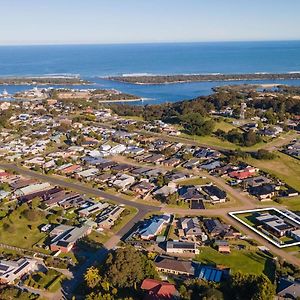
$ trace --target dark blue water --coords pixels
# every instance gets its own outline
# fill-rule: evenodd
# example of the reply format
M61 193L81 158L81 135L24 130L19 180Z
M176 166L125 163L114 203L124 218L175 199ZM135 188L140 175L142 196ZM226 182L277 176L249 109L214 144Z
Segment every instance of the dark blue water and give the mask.
M167 101L175 101L192 98L201 95L206 95L210 93L213 86L224 84L217 82L211 82L145 86L140 86L108 81L96 77L102 76L143 73L158 74L239 73L252 73L259 72L282 73L300 71L300 41L292 41L288 42L244 42L222 43L194 43L172 44L140 44L118 45L85 45L51 46L10 46L0 47L0 76L14 76L56 74L77 74L85 78L91 79L97 83L94 87L115 88L125 92L133 93L150 100L143 103L157 103ZM7 90L11 92L23 89L28 89L28 87L13 87L7 86ZM300 81L280 81L280 83L300 85ZM266 81L263 83L275 83L272 81Z

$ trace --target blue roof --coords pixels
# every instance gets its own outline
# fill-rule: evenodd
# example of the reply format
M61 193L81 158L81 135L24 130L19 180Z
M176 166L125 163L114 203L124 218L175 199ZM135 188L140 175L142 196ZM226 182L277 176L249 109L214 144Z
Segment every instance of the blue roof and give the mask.
M140 235L147 236L156 235L157 232L160 226L166 222L166 216L161 216L159 217L154 217L147 222L139 231Z
M220 282L222 277L223 271L212 267L206 266L202 266L199 263L195 269L195 277L200 278L198 279L203 279L207 281L212 281L217 283Z

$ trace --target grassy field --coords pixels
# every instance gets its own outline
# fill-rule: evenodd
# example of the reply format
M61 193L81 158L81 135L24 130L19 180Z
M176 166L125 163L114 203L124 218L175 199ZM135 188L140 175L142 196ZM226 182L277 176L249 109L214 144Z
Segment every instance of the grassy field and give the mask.
M47 224L48 222L45 217L41 217L35 221L29 221L23 216L18 215L10 217L11 230L6 230L3 228L3 224L1 221L0 230L0 239L1 243L7 244L13 246L30 249L32 249L34 245L45 238L46 234L41 232L38 227L42 224Z
M245 250L232 250L230 254L221 254L216 250L210 247L203 247L199 249L201 250L200 254L196 256L196 260L206 264L221 265L225 265L226 267L230 267L233 273L237 272L259 274L263 273L269 277L273 278L274 273L270 259L268 256L262 253L253 251Z
M285 154L278 152L275 153L279 156L273 160L258 160L251 158L247 160L248 163L257 167L264 171L273 175L277 177L295 189L300 191L300 161Z
M215 132L219 129L225 131L223 132L228 132L233 129L237 129L237 127L228 122L224 121L219 121L221 122L215 122L215 126L214 131Z
M224 149L233 150L234 150L240 147L236 145L227 141L222 140L214 136L198 136L194 135L194 136L183 133L179 136L181 137L189 139L199 143L205 145L213 147L219 147Z
M182 180L177 182L178 184L183 185L202 185L207 184L211 182L209 179L205 178L197 177L199 178L194 178Z

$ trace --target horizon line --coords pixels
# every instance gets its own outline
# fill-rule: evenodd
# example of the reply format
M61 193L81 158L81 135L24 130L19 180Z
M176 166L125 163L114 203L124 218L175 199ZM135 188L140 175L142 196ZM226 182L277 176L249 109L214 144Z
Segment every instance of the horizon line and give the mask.
M34 46L86 46L109 45L139 45L162 44L199 44L204 43L202 44L217 43L249 43L249 42L253 43L276 42L300 42L300 38L298 39L280 39L276 40L272 39L268 40L269 39L261 40L214 40L208 41L210 40L204 41L159 41L131 42L88 42L84 43L80 42L52 43L32 43L16 44L12 43L4 44L0 44L0 47L11 47Z

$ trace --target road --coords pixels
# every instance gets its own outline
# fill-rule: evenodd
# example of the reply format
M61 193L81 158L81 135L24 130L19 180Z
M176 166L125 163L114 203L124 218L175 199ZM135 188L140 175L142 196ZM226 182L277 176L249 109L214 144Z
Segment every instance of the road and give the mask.
M46 181L55 185L78 191L85 194L93 195L113 201L117 203L135 207L139 212L121 229L109 240L104 244L104 248L92 253L84 263L77 266L73 273L73 278L64 284L62 292L68 298L72 295L77 286L82 282L84 273L88 267L96 264L100 264L106 257L110 250L116 247L124 235L139 221L144 218L145 214L152 212L159 211L172 214L183 215L214 216L221 217L225 221L260 243L267 246L274 254L281 257L291 263L300 267L300 259L285 251L276 247L246 227L229 216L228 213L233 210L231 207L220 207L203 210L194 210L178 208L170 208L162 205L158 206L149 205L124 199L124 198L104 192L94 188L88 187L81 183L76 184L65 180L62 178L41 174L34 171L22 168L13 164L4 163L0 163L0 168L14 171L20 174ZM240 191L233 188L228 185L220 178L212 176L200 171L195 172L191 171L194 175L205 176L226 191L232 197L238 201L238 209L253 209L257 207L255 200L248 195L244 194Z
M79 265L73 270L72 279L64 283L62 292L64 296L69 298L73 293L77 286L83 281L83 277L86 269L93 265L103 262L110 250L111 250L117 246L123 236L139 221L149 212L160 211L161 207L153 206L127 200L118 196L114 195L89 187L80 183L72 183L61 178L56 177L43 174L30 170L19 167L17 165L5 163L0 163L0 168L17 172L17 173L51 183L51 184L63 187L80 192L84 194L94 195L117 203L137 208L137 214L122 228L110 239L104 244L104 247L92 253L85 262ZM47 293L47 298L52 299L51 295Z

